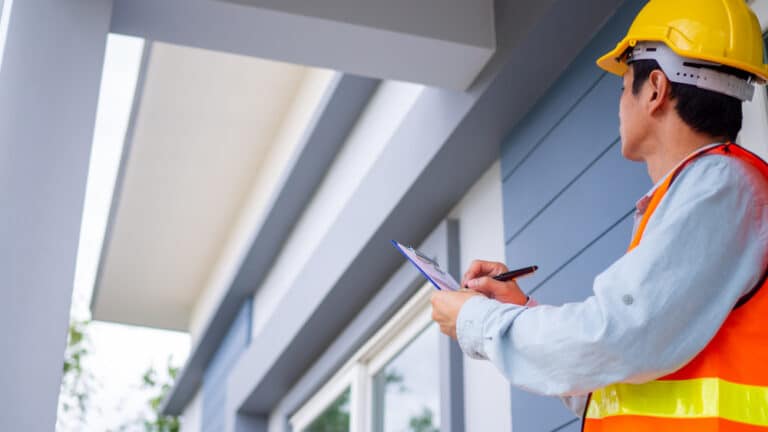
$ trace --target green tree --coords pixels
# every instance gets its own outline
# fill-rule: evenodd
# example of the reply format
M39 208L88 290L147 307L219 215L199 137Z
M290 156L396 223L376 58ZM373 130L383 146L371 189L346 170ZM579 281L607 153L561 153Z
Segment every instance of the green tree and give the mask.
M177 376L179 368L172 365L172 359L169 357L165 368L158 371L154 366L150 366L141 377L141 387L149 396L147 403L148 410L135 419L121 426L118 431L134 431L140 426L147 432L179 432L180 428L180 419L176 416L164 416L160 414L161 404L172 387L173 383Z
M178 432L180 429L180 422L177 416L163 416L160 412L162 402L170 391L177 376L179 368L172 365L172 359L169 358L163 375L159 374L152 365L149 367L142 377L142 387L153 393L148 402L151 412L150 418L142 420L146 432Z
M409 422L410 432L439 432L439 429L433 426L433 413L431 409L427 407L424 407L421 414L418 415L411 418Z
M350 422L349 406L350 392L349 388L338 398L317 418L304 430L307 432L349 432Z
M95 376L85 369L83 364L90 352L90 340L87 332L90 321L86 320L81 321L73 320L69 326L63 366L63 372L59 399L56 429L60 431L67 430L77 430L85 421L89 406L90 394L94 391L96 384Z

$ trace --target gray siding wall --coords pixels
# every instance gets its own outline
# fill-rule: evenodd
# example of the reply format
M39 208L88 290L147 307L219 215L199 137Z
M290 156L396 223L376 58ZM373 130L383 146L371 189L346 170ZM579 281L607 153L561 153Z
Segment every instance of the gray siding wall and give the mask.
M202 432L216 432L225 430L226 402L227 381L230 369L248 345L251 338L250 331L251 327L252 299L248 298L241 307L214 356L204 372L202 388Z
M595 276L623 254L630 240L634 203L652 186L643 165L624 160L621 155L618 127L618 105L622 84L620 78L605 73L595 65L595 59L615 45L625 33L644 1L630 0L612 17L541 100L510 134L502 146L502 174L507 263L511 268L537 264L541 269L534 277L524 280L523 288L540 302L554 305L583 300L592 294L592 282ZM543 397L512 388L513 429L517 431L578 431L581 424L558 398Z

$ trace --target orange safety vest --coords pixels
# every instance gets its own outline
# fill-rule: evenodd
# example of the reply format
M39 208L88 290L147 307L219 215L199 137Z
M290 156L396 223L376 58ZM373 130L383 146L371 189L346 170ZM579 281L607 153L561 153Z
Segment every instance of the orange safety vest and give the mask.
M696 357L676 372L643 384L616 383L595 391L589 396L582 431L589 432L768 432L768 288L762 288L768 284L767 272L752 290L738 302L714 337ZM692 161L706 154L719 154L737 158L757 168L768 180L768 165L761 159L736 144L729 143L708 149L693 155L666 178L653 194L650 202L637 228L629 250L638 245L649 219L679 173Z

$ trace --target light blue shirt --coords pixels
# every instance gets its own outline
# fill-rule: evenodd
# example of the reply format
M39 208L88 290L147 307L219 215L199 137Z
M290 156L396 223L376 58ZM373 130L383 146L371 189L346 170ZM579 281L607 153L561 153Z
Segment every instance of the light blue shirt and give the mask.
M718 155L705 155L694 161L681 172L649 220L640 245L626 254L595 278L592 296L582 302L553 306L543 305L529 307L506 304L480 296L474 297L464 304L457 319L457 337L462 350L471 357L490 360L514 385L539 394L564 396L565 403L580 416L583 412L585 395L594 390L616 382L642 383L658 378L679 369L699 353L713 337L739 299L756 285L768 266L768 198L763 179L757 170L734 158ZM638 202L638 218L645 209L644 203L652 191Z

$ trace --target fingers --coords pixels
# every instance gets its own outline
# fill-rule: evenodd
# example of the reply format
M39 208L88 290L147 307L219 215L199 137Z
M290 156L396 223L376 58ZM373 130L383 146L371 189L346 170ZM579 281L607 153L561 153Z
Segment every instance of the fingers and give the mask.
M455 329L456 328L448 326L443 325L439 326L441 332L446 335L454 339L456 339L457 338Z
M479 260L475 260L470 265L468 269L465 273L462 280L462 286L466 286L469 280L485 276L490 276L492 277L508 271L507 267L504 263Z
M470 279L466 283L469 289L479 292L490 298L495 298L504 296L511 288L507 283L499 281L487 276Z
M470 297L480 295L471 291L463 292L442 292L434 292L431 298L432 308L432 318L438 325L443 333L455 339L456 337L456 321L462 306Z
M525 305L528 301L528 296L522 291L517 283L513 280L502 282L489 277L483 277L467 281L470 289L503 303L511 303L519 305Z

